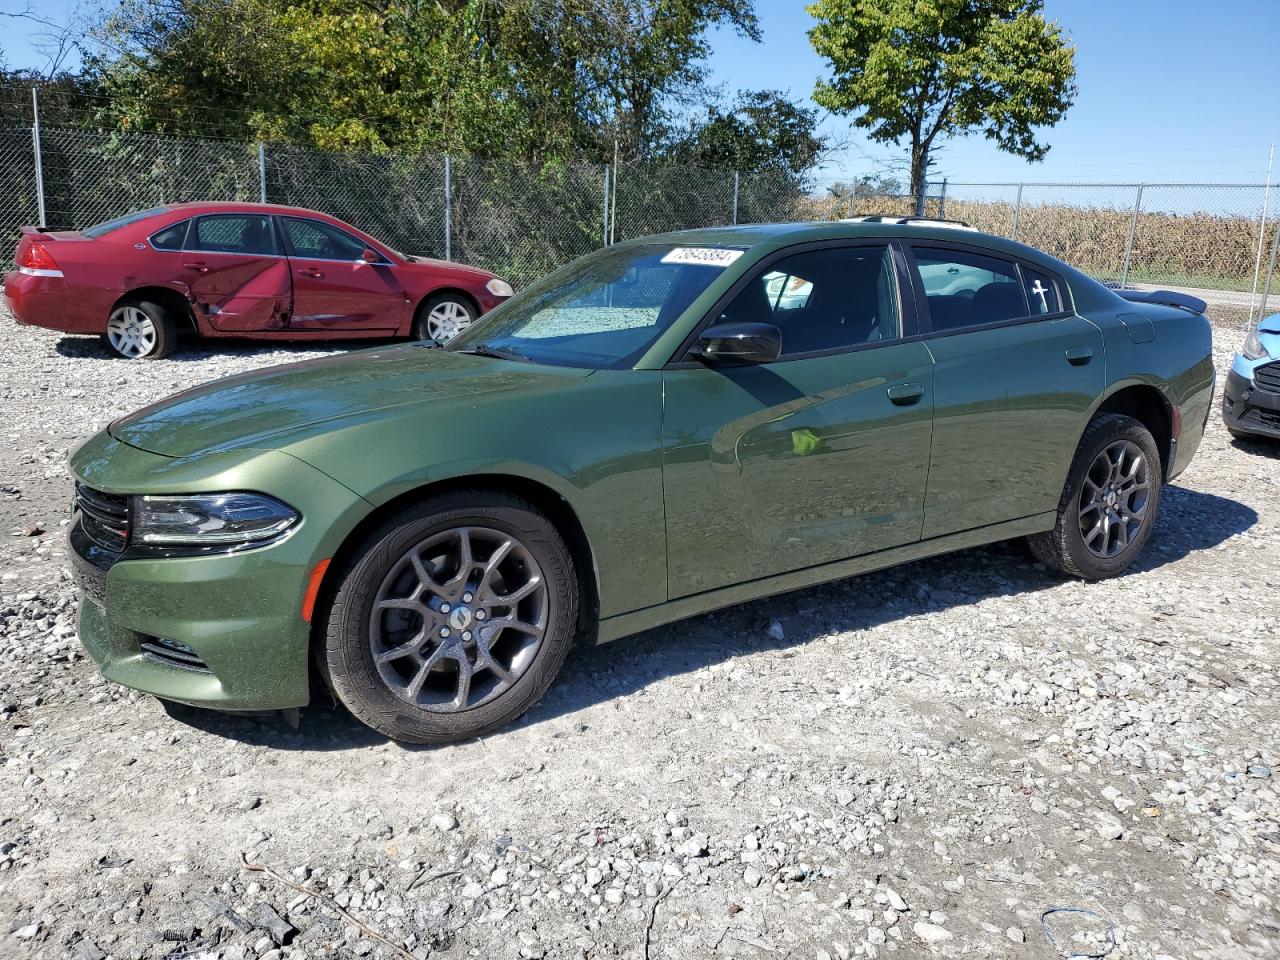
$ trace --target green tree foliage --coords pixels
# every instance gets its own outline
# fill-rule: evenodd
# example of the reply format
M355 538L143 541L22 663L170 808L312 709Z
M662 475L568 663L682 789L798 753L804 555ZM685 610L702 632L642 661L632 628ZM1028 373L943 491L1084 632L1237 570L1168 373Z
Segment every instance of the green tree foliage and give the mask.
M832 78L818 83L814 99L834 112L852 115L854 124L880 143L910 144L910 184L921 208L930 153L939 139L981 132L1002 150L1032 160L1042 159L1049 147L1036 140L1034 128L1057 124L1076 97L1074 49L1057 25L1044 20L1042 0L817 0L806 9L819 22L809 33L814 49L831 63Z
M742 93L728 106L710 105L703 116L695 117L689 130L674 142L670 150L673 159L707 167L761 172L778 171L796 180L821 160L828 147L827 139L816 132L817 115L815 110L795 104L782 92L767 90Z
M178 132L196 131L376 151L427 147L525 159L538 163L570 157L610 157L615 139L627 159L646 159L663 145L676 118L703 83L708 30L725 26L755 40L760 35L751 0L395 0L121 0L100 30L101 59L96 64L127 125Z

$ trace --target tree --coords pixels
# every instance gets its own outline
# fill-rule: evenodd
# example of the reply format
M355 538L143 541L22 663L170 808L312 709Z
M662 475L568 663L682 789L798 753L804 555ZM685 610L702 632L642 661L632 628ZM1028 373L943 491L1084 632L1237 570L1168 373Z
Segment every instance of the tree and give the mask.
M923 214L925 179L931 153L939 139L981 133L1004 151L1037 162L1049 148L1036 140L1035 127L1054 126L1065 114L1076 95L1074 49L1058 25L1044 20L1042 0L817 0L806 9L819 23L808 33L815 50L831 64L832 78L817 84L814 100L836 113L852 115L854 125L867 130L880 143L910 144L910 186L916 198L917 214Z
M669 152L671 159L706 167L747 171L774 170L796 179L819 162L828 148L828 140L816 131L817 111L791 102L783 92L767 90L741 93L729 106L711 105L672 146Z
M625 156L640 159L664 141L668 125L704 79L709 30L721 26L758 39L753 0L410 0L144 0L116 0L113 12L96 34L102 56L97 64L126 124L175 132L194 132L380 151L426 147L524 159L539 164L564 158L611 158L616 137Z

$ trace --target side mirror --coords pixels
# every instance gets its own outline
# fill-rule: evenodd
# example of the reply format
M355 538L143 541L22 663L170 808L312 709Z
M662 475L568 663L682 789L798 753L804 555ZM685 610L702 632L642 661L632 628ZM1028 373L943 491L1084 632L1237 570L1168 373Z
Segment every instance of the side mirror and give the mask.
M362 261L370 263L382 263L384 259L381 254L371 248L365 248L359 257Z
M781 331L773 324L749 322L745 323L723 323L715 325L705 330L691 351L692 355L708 364L756 364L773 362L780 356L782 346Z

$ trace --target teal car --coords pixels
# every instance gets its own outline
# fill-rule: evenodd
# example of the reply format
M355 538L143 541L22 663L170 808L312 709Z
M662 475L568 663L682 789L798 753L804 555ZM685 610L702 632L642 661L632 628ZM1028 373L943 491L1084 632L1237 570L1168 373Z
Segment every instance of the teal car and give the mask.
M1229 432L1236 438L1245 440L1280 439L1280 314L1272 314L1261 319L1235 355L1227 376L1223 396L1222 416Z
M78 635L107 678L166 699L228 710L290 709L307 704L316 674L355 716L391 738L442 743L487 732L524 713L550 685L576 641L599 644L731 604L993 541L1024 537L1044 564L1089 581L1121 574L1138 556L1157 521L1162 487L1187 467L1203 435L1214 384L1209 324L1195 303L1168 293L1122 296L1031 247L943 224L884 220L706 229L651 237L598 250L533 284L439 350L413 344L357 352L230 377L181 393L115 422L72 455L76 506L69 539L82 588Z

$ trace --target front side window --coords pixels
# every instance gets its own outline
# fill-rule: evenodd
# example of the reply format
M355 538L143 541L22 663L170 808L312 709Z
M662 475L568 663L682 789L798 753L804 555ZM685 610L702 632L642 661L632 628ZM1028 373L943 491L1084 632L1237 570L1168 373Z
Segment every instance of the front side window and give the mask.
M612 246L577 260L516 295L450 342L448 349L461 352L494 353L528 361L598 369L627 367L642 355L722 272L742 254L742 250L653 243Z
M273 229L268 216L253 214L234 214L201 217L195 221L194 237L188 239L187 249L211 252L268 255L277 253Z
M310 219L287 217L283 219L284 230L294 257L349 261L361 260L364 252L368 247L367 243L330 224Z
M762 322L776 325L782 333L783 357L847 348L897 338L901 333L897 286L893 258L887 245L874 245L817 250L795 254L774 262L742 289L724 311L718 322Z
M985 255L949 249L914 248L913 252L921 284L928 304L933 330L939 332L1022 318L1030 315L1017 267L1014 263Z

